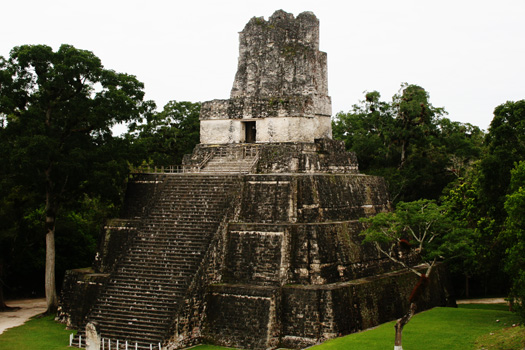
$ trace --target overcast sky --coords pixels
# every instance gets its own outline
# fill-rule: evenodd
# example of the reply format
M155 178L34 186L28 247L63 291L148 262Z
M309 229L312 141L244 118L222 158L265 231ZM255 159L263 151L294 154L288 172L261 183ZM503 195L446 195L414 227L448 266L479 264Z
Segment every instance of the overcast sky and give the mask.
M238 34L252 16L269 18L275 10L282 9L296 16L303 11L313 11L320 21L320 49L328 53L329 93L332 97L333 113L347 111L363 97L363 91L379 91L383 99L389 101L403 82L420 85L429 92L431 103L436 107L444 107L452 120L471 123L485 129L489 126L494 108L505 101L525 99L525 0L519 0L448 0L432 1L418 0L334 1L328 0L194 1L76 0L11 0L3 2L0 38L0 55L6 57L14 46L26 44L47 44L56 49L63 43L94 52L107 68L134 75L145 84L146 98L154 100L160 108L170 100L194 102L228 98L236 71L238 54Z

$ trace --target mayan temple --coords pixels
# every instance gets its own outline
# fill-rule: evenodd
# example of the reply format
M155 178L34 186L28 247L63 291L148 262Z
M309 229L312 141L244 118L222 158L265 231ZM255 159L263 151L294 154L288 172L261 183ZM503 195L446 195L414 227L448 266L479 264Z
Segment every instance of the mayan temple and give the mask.
M93 268L68 271L64 283L59 318L79 331L72 345L96 349L179 349L203 342L246 349L301 348L335 337L365 329L399 317L408 309L408 296L418 278L413 274L399 269L370 246L362 245L360 218L391 209L383 178L359 174L356 156L345 151L343 143L331 139L331 102L328 92L326 53L319 51L319 21L312 12L303 12L296 17L281 10L276 12L268 19L252 18L241 32L238 67L229 99L204 102L200 118L200 143L191 155L185 155L182 173L136 173L129 181L121 217L108 222ZM446 274L438 267L421 305L421 309L448 304Z

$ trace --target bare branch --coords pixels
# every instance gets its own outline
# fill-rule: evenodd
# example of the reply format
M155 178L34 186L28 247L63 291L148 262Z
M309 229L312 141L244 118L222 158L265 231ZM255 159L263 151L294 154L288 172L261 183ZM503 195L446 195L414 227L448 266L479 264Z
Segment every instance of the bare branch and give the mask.
M389 253L382 248L378 242L374 242L376 247L381 253L387 257L392 261L411 271L420 277L421 275L421 273L415 269L409 266L402 261L397 259L394 257Z

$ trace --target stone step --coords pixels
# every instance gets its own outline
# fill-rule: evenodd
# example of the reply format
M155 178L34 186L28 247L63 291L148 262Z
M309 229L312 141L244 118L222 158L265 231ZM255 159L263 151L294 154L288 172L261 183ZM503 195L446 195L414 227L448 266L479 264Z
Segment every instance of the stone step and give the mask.
M156 217L150 218L143 228L143 229L149 229L164 228L169 227L175 234L178 229L190 228L212 228L218 225L218 221L215 217L214 219L210 218L207 220L201 217L201 219L192 221L186 220L180 218L159 213ZM160 216L165 215L167 216Z
M111 310L132 310L138 314L151 313L162 315L168 315L176 309L174 307L177 300L173 300L169 303L163 300L156 301L154 300L140 300L130 301L129 296L123 295L124 296L114 295L111 298L102 296L100 301L100 305L93 309L93 314L99 313L105 315L111 315Z
M130 300L129 296L112 295L111 297L102 295L100 299L100 303L93 309L93 313L101 313L110 315L112 311L125 311L134 312L138 314L142 314L151 313L160 316L165 315L163 316L170 315L176 308L177 304L180 300L181 296L174 296L174 299L167 303L163 300L162 301L148 300L138 300L140 299Z
M140 251L141 248L149 248L149 246L163 247L167 250L177 249L179 247L186 247L189 245L198 245L206 247L208 242L211 240L211 235L206 230L216 231L215 227L208 228L198 228L194 230L185 230L181 232L177 231L173 232L167 228L165 228L156 232L152 230L144 232L137 237L137 241L140 241L140 247L136 247L135 251Z
M133 321L142 322L150 322L156 324L166 324L166 319L167 314L158 314L156 315L149 313L138 314L138 313L134 311L124 310L112 310L111 314L114 319L123 320L127 320L129 319ZM92 316L96 320L100 319L105 316L98 314Z
M143 247L139 250L135 250L129 253L122 263L131 262L134 260L143 264L144 269L148 267L146 264L151 263L153 267L156 264L163 264L165 265L171 263L177 265L179 265L185 261L194 262L196 258L201 258L204 253L205 245L203 244L200 249L194 249L196 248L191 246L177 247L164 247L161 245L149 247Z
M101 319L105 317L109 319L123 317L118 315L124 315L128 318L134 318L139 317L142 319L155 319L164 320L169 319L171 314L176 310L176 308L166 309L150 307L136 306L131 306L121 303L110 303L101 305L91 313L92 318Z
M194 268L182 267L178 267L174 269L170 268L162 268L158 266L157 267L146 270L137 265L132 265L128 266L123 266L118 270L119 276L114 276L110 281L129 280L133 283L150 283L159 282L170 283L171 280L175 284L181 276L186 277L196 269Z
M170 304L178 301L184 294L183 290L173 290L168 293L154 293L150 290L142 290L138 289L132 290L127 290L122 289L118 290L112 290L110 294L105 294L101 295L101 305L118 305L130 307L135 305L137 309L140 308L145 308L145 309L162 306L163 310L166 303Z
M190 244L183 246L173 247L165 247L160 244L156 245L151 243L149 246L145 246L140 249L129 253L127 257L123 260L122 264L126 264L126 262L134 262L131 260L140 260L140 264L151 264L153 266L161 264L168 268L171 263L177 265L186 261L194 261L194 258L199 258L204 254L205 244L201 244L198 246ZM144 265L143 268L148 268L148 265Z
M246 168L251 167L253 163L250 161L241 161L222 159L223 160L216 159L218 160L211 161L200 171L213 168L224 168L228 167L233 169L234 168Z
M150 342L155 344L156 343L161 342L164 335L167 330L168 326L156 330L148 327L144 327L144 325L140 325L126 324L126 330L121 329L121 323L105 321L101 326L101 336L107 338L120 339L123 341L127 340L133 343L137 341L144 343Z
M177 276L185 276L195 271L197 269L193 266L184 265L172 266L175 264L168 264L164 265L160 264L156 264L154 265L150 263L151 266L147 268L143 267L138 263L129 262L125 265L119 267L118 272L124 275L128 273L137 283L142 280L147 281L145 280L156 278L157 280L160 276L169 274L173 276L167 277L166 278L167 281L172 279ZM134 276L130 274L136 274Z
M155 202L148 211L148 215L141 224L126 257L121 261L95 305L90 317L100 323L102 334L121 339L134 339L142 342L153 341L162 341L178 307L208 248L211 237L217 232L230 192L239 187L238 177L208 175L188 176L181 174L170 174L161 178L164 184Z
M108 287L107 291L109 292L118 294L122 291L125 292L126 290L133 291L142 291L145 293L155 290L165 291L165 295L171 295L180 294L181 288L185 286L188 276L184 276L178 280L174 277L169 280L164 280L160 278L155 280L151 280L146 282L140 282L134 281L131 276L127 281L125 277L121 277L117 280L112 280L112 285ZM132 285L133 289L128 286ZM104 294L107 295L113 295L111 294Z
M123 272L130 269L134 269L138 272L143 271L144 278L154 271L160 271L160 273L175 273L179 270L186 270L195 264L203 256L204 252L197 252L191 255L187 252L181 250L180 254L165 254L166 260L156 261L151 259L150 254L146 252L135 252L127 257L122 263L118 269L119 272ZM162 253L155 253L160 255ZM142 275L136 276L141 277Z
M169 324L165 318L143 317L138 316L134 315L124 315L112 314L110 318L106 316L96 315L93 316L93 320L94 320L101 324L107 324L111 323L116 324L120 323L125 325L125 327L136 325L136 326L143 325L144 330L154 330L156 333L158 328L166 328Z
M184 224L189 225L213 223L219 222L222 217L222 211L209 212L205 210L198 210L194 211L182 212L178 210L173 210L169 209L165 210L159 209L155 213L148 216L144 222L144 226L155 224L161 224L165 221L171 224Z
M189 247L194 247L205 248L207 243L210 239L210 237L201 235L185 236L180 235L178 238L174 235L170 235L166 238L160 237L153 237L148 239L145 237L140 238L142 240L140 249L136 249L135 251L140 251L144 249L148 249L151 247L160 248L164 248L165 251L170 251L181 248L185 249Z
M204 248L199 250L186 248L187 249L176 249L160 251L153 248L148 250L148 247L141 247L141 249L132 251L128 254L128 258L122 261L128 261L131 259L139 259L143 263L147 263L149 262L154 263L156 262L161 263L164 261L168 262L170 261L174 263L188 260L193 261L193 258L200 258L204 252Z
M151 290L157 289L161 290L165 290L171 292L176 292L187 283L187 278L191 276L191 274L187 274L168 277L160 276L153 276L149 279L145 280L136 281L132 275L132 271L129 271L129 276L125 276L123 271L123 276L118 276L118 278L111 280L112 285L108 286L108 291L112 288L118 292L118 289L127 288L126 285L131 285L136 287L136 289Z

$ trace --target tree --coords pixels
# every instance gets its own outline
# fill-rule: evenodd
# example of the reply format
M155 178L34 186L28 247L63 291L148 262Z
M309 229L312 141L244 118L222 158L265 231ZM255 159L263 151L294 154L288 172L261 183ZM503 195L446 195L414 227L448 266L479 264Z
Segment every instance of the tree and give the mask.
M140 154L141 159L156 166L168 166L181 164L184 155L191 153L196 144L200 141L200 127L199 118L201 103L169 101L164 107L162 111L148 114L145 119L145 123L132 123L129 127L128 138L132 139L138 154Z
M479 172L478 163L465 173L465 177L458 177L445 192L441 200L446 210L446 216L453 220L458 228L468 229L470 233L470 239L472 243L467 253L452 259L448 265L453 275L461 275L464 282L464 292L466 297L471 297L471 282L478 286L478 290L484 290L484 295L488 294L489 289L494 293L504 293L505 279L501 273L502 267L501 262L503 258L500 239L494 233L497 229L494 219L490 217L485 209L478 204L481 191L479 183ZM457 287L455 292L460 293L461 288Z
M510 276L512 281L512 286L510 296L515 311L525 320L525 161L520 161L511 172L511 179L509 189L509 193L506 198L505 205L505 209L508 215L505 224L505 237L507 241L507 245L506 270Z
M402 168L406 165L407 160L414 152L414 148L422 144L426 144L427 139L435 133L435 119L444 114L444 110L440 108L434 108L428 101L429 97L427 92L421 87L414 85L402 84L402 92L394 96L393 101L393 106L396 110L396 119L398 123L400 131L397 136L397 140L400 146L400 162L399 167Z
M520 100L515 102L509 101L495 108L494 113L494 117L490 125L486 139L487 151L481 163L480 183L483 191L483 204L491 210L491 214L499 225L504 223L506 214L503 208L511 176L511 171L517 162L525 159L525 100Z
M16 183L22 184L38 195L42 203L44 220L46 249L45 268L45 288L48 312L53 312L57 306L55 267L55 230L62 206L86 192L86 178L99 176L100 164L98 157L110 160L109 166L115 166L123 175L128 165L119 161L118 154L112 155L104 152L115 148L119 142L113 138L110 128L115 124L138 119L149 105L143 102L143 85L133 76L104 69L99 58L89 51L77 49L69 45L62 45L55 53L50 47L43 45L26 45L13 48L8 59L0 58L0 113L3 117L3 134L8 150L10 167L9 174Z
M333 123L333 134L336 139L344 140L347 149L356 153L361 172L385 177L393 201L412 201L421 198L438 199L446 185L462 174L472 161L477 159L481 153L481 146L483 139L483 132L478 128L471 125L451 121L443 117L446 113L443 108L433 107L429 100L429 94L422 88L415 85L403 84L399 93L395 95L390 103L380 101L380 94L375 91L366 93L365 100L353 106L349 113L338 113Z
M392 134L395 133L395 121L391 104L380 100L380 93L375 91L365 93L365 100L357 104L353 105L351 110L347 113L338 113L336 116L332 126L334 139L344 140L347 149L356 153L358 157L360 169L366 172L388 167L397 167L399 155L399 153L392 141Z
M469 234L464 229L458 228L456 224L445 215L446 209L438 205L435 201L423 199L411 202L399 202L394 212L384 212L370 218L364 218L360 220L370 226L362 233L365 237L364 243L373 243L378 251L400 266L414 273L419 277L419 281L413 289L409 299L410 304L408 312L395 323L395 350L402 350L402 330L416 312L418 300L427 285L433 269L438 261L461 254L469 250L470 245L468 240ZM426 268L424 272L411 266L411 254L415 256Z

